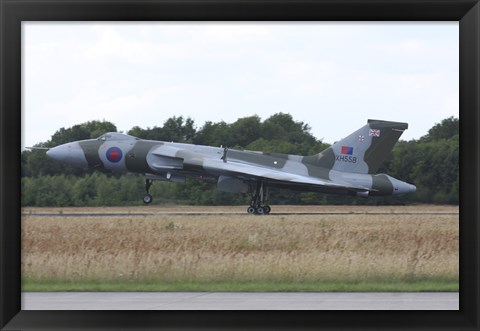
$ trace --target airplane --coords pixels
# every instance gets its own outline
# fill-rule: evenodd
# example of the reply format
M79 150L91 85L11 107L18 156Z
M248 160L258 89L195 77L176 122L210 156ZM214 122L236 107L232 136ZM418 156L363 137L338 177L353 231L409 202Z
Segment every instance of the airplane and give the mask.
M271 208L267 203L269 188L285 188L303 191L310 191L363 197L399 195L416 192L415 185L403 182L388 175L376 172L401 135L408 127L407 123L368 119L366 125L316 155L305 156L232 149L223 146L217 147L170 142L147 140L121 133L113 132L105 133L98 138L71 142L49 149L46 155L55 160L73 166L117 173L142 173L145 177L145 194L142 201L149 205L153 200L149 190L154 180L159 180L182 183L188 178L215 180L219 191L234 193L252 193L251 203L247 210L248 214L264 215L271 213Z

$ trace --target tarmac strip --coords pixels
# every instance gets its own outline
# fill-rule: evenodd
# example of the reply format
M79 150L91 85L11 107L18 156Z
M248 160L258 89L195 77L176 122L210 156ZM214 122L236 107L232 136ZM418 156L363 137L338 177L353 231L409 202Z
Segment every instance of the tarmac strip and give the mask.
M105 217L120 216L124 217L133 216L153 216L168 215L191 216L235 215L249 215L245 212L186 212L145 212L137 213L139 212L127 213L111 213L107 212L103 213L42 213L22 213L22 216L34 216L63 217ZM273 212L269 215L279 215L283 216L290 215L459 215L459 212L307 212L277 213Z
M382 293L353 293L309 292L297 293L233 292L22 292L22 310L459 310L459 292Z

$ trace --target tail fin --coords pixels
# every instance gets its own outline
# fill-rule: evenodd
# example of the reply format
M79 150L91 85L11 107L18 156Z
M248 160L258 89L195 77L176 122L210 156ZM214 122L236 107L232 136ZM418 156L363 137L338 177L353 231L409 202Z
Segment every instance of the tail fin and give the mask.
M408 127L407 123L372 120L369 119L367 124L347 137L337 142L327 149L314 156L307 157L307 162L323 167L344 172L365 173L375 173L387 156L403 132Z

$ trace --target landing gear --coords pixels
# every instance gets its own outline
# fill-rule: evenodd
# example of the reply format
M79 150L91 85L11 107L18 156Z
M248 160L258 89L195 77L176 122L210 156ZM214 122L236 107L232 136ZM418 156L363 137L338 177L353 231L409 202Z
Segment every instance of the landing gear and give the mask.
M145 188L146 192L143 198L144 205L145 204L150 204L153 200L152 196L149 193L150 188L153 182L153 180L149 179L145 179Z
M264 215L269 214L271 210L271 206L264 204L268 196L268 187L264 186L263 181L258 181L253 195L252 196L252 200L251 204L247 209L247 213L250 214Z
M149 194L145 194L143 198L143 202L146 204L150 204L151 203L153 199L151 195Z
M267 204L264 208L265 210L265 214L269 214L271 211L271 207L268 205Z

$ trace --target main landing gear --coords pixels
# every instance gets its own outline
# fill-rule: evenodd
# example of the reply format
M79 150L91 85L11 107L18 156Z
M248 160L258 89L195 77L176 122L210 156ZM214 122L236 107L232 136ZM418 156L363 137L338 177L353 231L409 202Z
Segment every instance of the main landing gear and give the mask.
M270 206L265 204L268 196L268 187L264 186L263 181L258 181L256 187L256 188L252 196L252 200L251 204L247 209L247 213L250 214L264 215L269 214L271 210Z
M145 179L145 188L146 192L143 198L143 202L146 204L150 204L153 200L152 196L149 193L150 188L153 182L153 180L149 179Z

